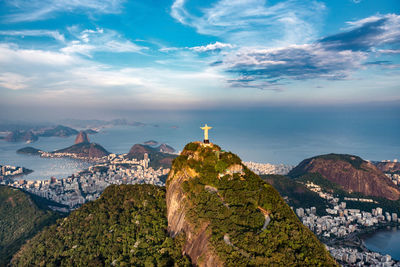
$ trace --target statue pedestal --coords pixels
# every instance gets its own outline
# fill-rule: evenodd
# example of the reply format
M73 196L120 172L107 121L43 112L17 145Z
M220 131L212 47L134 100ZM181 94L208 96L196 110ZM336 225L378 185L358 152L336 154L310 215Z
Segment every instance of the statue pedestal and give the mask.
M210 143L208 139L204 139L203 142L205 144L209 144Z

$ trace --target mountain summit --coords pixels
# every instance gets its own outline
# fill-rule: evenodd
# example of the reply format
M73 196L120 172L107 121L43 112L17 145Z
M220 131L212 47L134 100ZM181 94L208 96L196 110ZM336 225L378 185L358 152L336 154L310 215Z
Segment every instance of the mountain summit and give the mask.
M85 143L90 143L87 133L84 131L80 131L75 140L74 144Z
M172 237L184 236L183 253L189 256L193 264L200 266L239 266L272 265L286 266L301 265L314 265L331 266L336 264L324 247L309 229L304 226L274 188L248 169L235 154L222 151L218 145L195 142L187 144L179 157L174 160L166 185L167 189L166 199L167 205L168 231Z
M357 192L361 193L367 196L383 197L392 200L397 200L400 196L400 191L381 170L380 170L373 164L364 160L357 156L344 154L327 154L310 158L304 160L289 173L289 176L296 178L308 173L317 173L321 175L326 179L339 185L348 193Z

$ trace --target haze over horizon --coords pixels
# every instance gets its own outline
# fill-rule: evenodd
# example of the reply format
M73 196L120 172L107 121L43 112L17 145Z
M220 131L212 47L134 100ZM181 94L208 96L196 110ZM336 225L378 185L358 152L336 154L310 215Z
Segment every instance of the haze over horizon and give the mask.
M256 0L234 1L195 1L185 0L144 2L116 0L100 1L85 0L71 1L43 1L7 0L0 3L0 93L1 119L29 119L38 116L49 119L56 117L81 117L76 109L88 112L87 117L124 117L119 114L152 110L207 110L258 107L291 107L355 106L376 108L388 106L398 107L400 102L400 25L399 2L395 0L377 2L372 0L314 1L274 1Z

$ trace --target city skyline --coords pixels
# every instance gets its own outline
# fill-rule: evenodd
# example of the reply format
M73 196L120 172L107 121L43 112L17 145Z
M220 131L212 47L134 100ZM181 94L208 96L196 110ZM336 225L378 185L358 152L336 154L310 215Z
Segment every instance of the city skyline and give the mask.
M400 18L398 1L347 0L339 1L273 1L253 0L231 1L191 1L185 0L144 2L113 0L99 2L90 0L64 1L41 1L7 0L0 3L0 86L2 113L6 116L23 117L17 110L37 110L82 108L109 111L176 109L201 109L285 105L329 105L383 103L399 104L400 99Z

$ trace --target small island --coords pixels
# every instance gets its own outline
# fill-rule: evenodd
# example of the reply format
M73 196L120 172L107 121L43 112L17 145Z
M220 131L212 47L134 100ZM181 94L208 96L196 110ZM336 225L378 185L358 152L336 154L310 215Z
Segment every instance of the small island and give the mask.
M23 147L25 148L18 149L16 152L19 154L36 155L41 155L41 152L44 152L40 150L33 147Z

